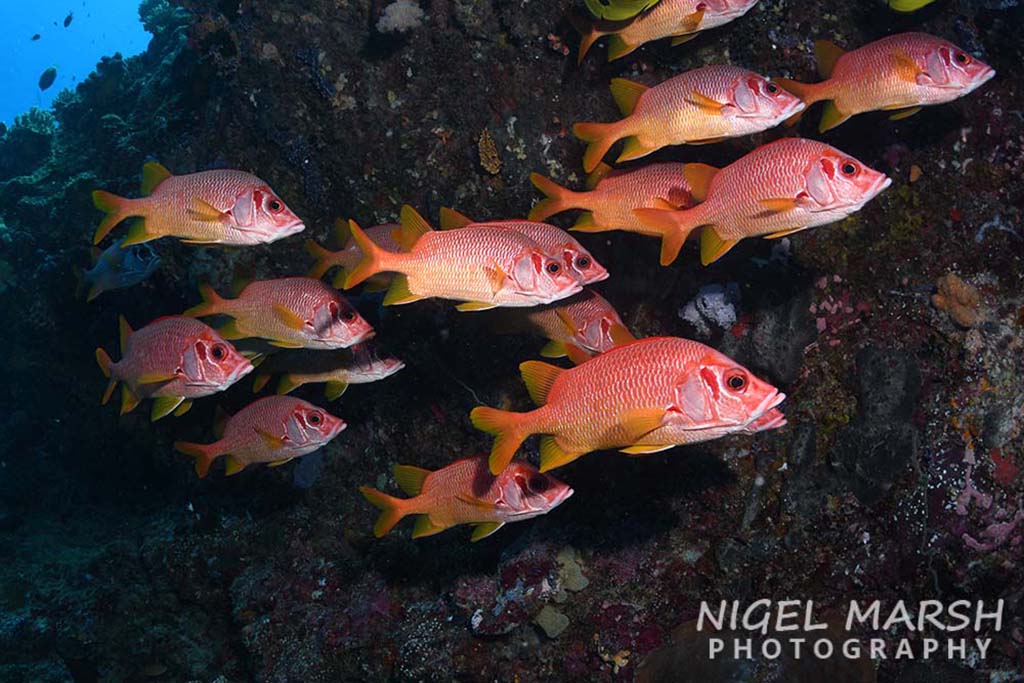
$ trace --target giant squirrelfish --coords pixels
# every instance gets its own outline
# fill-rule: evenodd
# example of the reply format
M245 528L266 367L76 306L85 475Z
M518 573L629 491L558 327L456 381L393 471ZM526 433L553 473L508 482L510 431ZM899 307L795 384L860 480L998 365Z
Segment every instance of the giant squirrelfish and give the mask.
M457 229L435 231L409 205L401 209L401 253L387 252L372 242L358 225L351 221L352 234L364 255L362 260L348 275L345 285L349 289L376 273L389 272L396 273L384 300L384 305L397 305L432 297L463 301L458 310L483 310L500 306L519 307L550 303L580 291L581 285L560 260L549 256L538 243L520 232L496 227L470 226Z
M538 361L528 361L520 365L525 384L538 409L523 414L479 406L469 415L474 426L496 437L490 458L490 470L496 474L506 468L526 436L541 433L541 472L562 466L594 450L617 449L632 455L642 455L746 431L785 399L785 395L718 351L697 342L679 338L657 337L639 340L610 350L568 370Z
M121 245L125 246L168 236L177 237L190 244L252 245L272 242L304 230L303 223L265 181L247 172L223 169L175 176L159 163L149 162L143 168L142 197L134 199L121 197L102 190L95 190L92 195L95 207L107 213L95 232L94 243L98 244L114 227L127 218L138 216Z
M333 288L317 279L306 277L289 277L276 279L254 281L246 285L235 299L222 298L207 283L200 286L202 303L186 311L184 315L196 317L215 315L228 315L234 320L219 330L228 339L257 337L269 340L272 345L287 348L331 349L346 348L374 336L373 329L351 304Z
M101 403L108 402L117 384L122 383L122 414L129 412L144 398L155 398L150 419L156 420L172 412L181 416L192 406L192 399L223 391L253 370L253 365L215 331L201 322L187 317L174 316L160 318L134 332L122 315L120 322L121 359L115 363L101 347L96 349L97 362L109 382Z
M611 91L624 117L619 121L608 123L578 123L573 126L574 135L589 143L584 156L584 169L589 173L595 169L613 144L625 137L625 144L617 161L637 159L670 145L712 143L723 139L761 132L784 122L806 107L801 100L760 75L742 68L725 65L712 65L685 72L652 87L620 78L611 80Z
M398 499L367 486L359 487L365 498L382 512L374 527L375 537L384 537L405 515L418 515L411 537L418 538L435 534L457 525L474 524L471 541L475 542L492 534L509 522L521 521L546 514L570 497L573 491L569 486L549 475L541 474L529 463L517 461L495 477L489 470L487 455L480 455L461 459L433 472L418 467L399 465L394 468L393 475L400 488L412 498Z
M101 252L94 246L93 263L90 270L80 271L80 283L83 288L87 288L86 300L91 301L104 292L133 286L147 279L159 268L161 260L149 245L145 244L123 247L120 240Z
M560 259L567 270L582 285L588 285L607 279L609 275L608 271L571 235L556 226L533 220L524 220L518 219L477 222L449 208L442 208L440 214L440 222L442 229L455 229L469 226L495 228L515 231L537 242L547 255L555 259Z
M530 175L531 183L548 197L537 203L530 212L530 220L544 220L550 216L567 210L580 209L585 211L570 230L584 232L601 232L613 230L621 230L662 238L663 232L647 225L638 219L633 210L639 208L680 209L687 208L693 204L690 188L684 173L686 163L658 163L627 170L613 170L603 162L588 179L589 191L571 191L536 173Z
M311 240L306 241L306 251L317 260L307 275L311 277L320 278L334 267L339 268L332 280L333 286L339 289L343 287L348 272L359 263L363 255L351 234L348 222L339 218L335 225L336 241L341 248L339 251L331 251ZM364 230L370 240L387 252L400 252L401 248L394 236L401 227L397 224L385 224L369 227ZM373 287L367 286L368 289L379 290L385 289L390 282L390 278L383 274L373 277Z
M289 396L270 396L253 402L228 419L223 427L223 434L216 442L208 444L177 442L173 445L177 450L195 458L195 468L200 479L206 476L213 461L218 457L226 456L226 474L230 476L237 473L249 464L268 463L272 466L282 465L293 459L316 451L336 437L346 426L344 421L306 401Z
M273 354L262 363L254 380L253 391L260 391L274 374L282 374L276 390L278 394L286 394L303 385L314 383L325 383L325 397L332 401L338 399L350 384L363 384L375 382L389 377L405 367L402 361L381 349L370 340L346 349L327 352L303 350L291 350Z
M779 83L803 99L808 106L818 101L827 101L819 127L821 133L838 126L855 114L878 110L894 111L890 118L894 120L905 118L916 113L924 106L949 102L970 93L995 76L995 71L989 66L946 40L924 33L904 33L886 37L846 53L830 41L816 41L815 48L819 74L825 81L814 84L805 84L787 79L778 79Z
M692 208L681 210L636 209L635 213L640 220L663 233L662 265L667 265L675 259L684 241L694 229L703 226L701 237L701 260L706 265L718 259L743 238L759 236L778 238L809 228L835 222L859 210L892 182L888 177L839 150L824 143L803 138L785 138L760 147L720 170L701 164L689 164L685 172L695 197L703 201Z
M672 46L687 42L703 31L723 25L745 14L758 0L660 0L648 11L638 16L626 25L614 25L604 29L597 25L577 26L581 33L578 63L582 62L593 43L604 36L610 36L608 47L608 62L617 59L630 53L646 43L664 38L673 37Z

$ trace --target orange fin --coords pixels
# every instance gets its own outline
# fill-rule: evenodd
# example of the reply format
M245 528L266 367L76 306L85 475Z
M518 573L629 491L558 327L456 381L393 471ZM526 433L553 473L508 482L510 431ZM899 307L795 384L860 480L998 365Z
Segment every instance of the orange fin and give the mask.
M197 475L201 478L205 478L214 459L220 455L216 451L215 444L202 444L179 441L174 443L173 446L177 451L195 458L195 468Z
M186 310L182 315L190 317L201 317L219 314L226 312L224 304L226 300L219 296L209 283L202 283L198 286L201 299L201 303Z
M428 514L421 514L418 517L413 529L412 538L415 539L436 534L444 531L447 527L436 524L430 519Z
M486 511L493 511L496 507L495 503L490 502L468 494L456 494L457 499L463 502Z
M725 105L697 91L691 92L686 101L707 113L720 116Z
M530 179L535 188L545 194L546 198L534 205L528 215L528 219L532 221L542 221L555 214L574 208L583 208L573 205L572 200L578 193L571 191L536 173L530 173Z
M551 358L559 358L564 357L568 354L567 349L567 344L561 341L553 340L544 345L539 352L542 357Z
M690 189L690 194L695 202L701 202L706 199L712 180L719 170L718 168L702 163L689 163L684 166L683 172L686 183Z
M551 388L556 380L565 370L559 367L540 361L527 361L520 364L519 368L524 382L531 398L539 407L547 403L547 398Z
M91 193L94 206L106 214L94 233L93 244L99 244L110 231L123 220L133 215L131 208L135 201L102 190L96 190Z
M895 62L894 73L902 80L916 84L918 75L922 72L916 61L908 54L900 49L893 52L893 58Z
M277 320L290 329L297 331L303 331L306 325L306 321L290 309L281 304L276 304L272 306L272 310Z
M585 172L589 173L596 169L613 144L620 139L619 131L621 127L619 122L611 123L583 122L574 124L572 129L575 136L579 139L588 143L583 159Z
M828 100L825 104L821 120L819 126L819 132L823 133L840 125L852 116L851 115L842 113L836 106L833 100Z
M610 90L616 103L624 117L632 114L640 97L649 89L649 86L623 78L612 78L610 85Z
M597 224L593 213L588 211L581 215L570 229L570 231L583 232L603 232L611 229Z
M172 373L162 373L153 372L149 373L142 373L136 380L136 384L157 384L167 382L176 378L178 374Z
M97 362L103 372L104 376L108 378L108 384L101 400L101 405L106 405L109 401L119 381L112 376L111 367L112 361L109 355L101 348L97 348L95 354Z
M278 450L285 445L285 440L281 437L272 434L264 430L255 427L254 430L262 439L267 446L272 450Z
M661 265L666 266L670 265L676 260L683 245L692 231L700 225L694 222L693 209L679 210L666 210L646 208L633 209L634 215L646 226L657 232L661 237L662 241L659 261Z
M482 406L473 409L470 414L470 420L474 427L496 437L490 455L489 465L491 473L497 475L505 469L528 434L522 432L522 414Z
M126 384L121 384L122 394L122 402L120 412L123 415L133 410L139 403L142 399Z
M574 344L566 344L565 347L566 351L565 355L576 365L580 365L590 359L592 356L590 352Z
M466 302L456 305L456 309L461 312L473 312L489 310L497 307L497 304L488 302Z
M569 463L580 457L584 453L574 452L570 452L561 447L553 436L549 435L541 436L540 443L540 461L539 472L546 472Z
M613 171L613 167L608 164L602 162L591 172L586 176L585 186L588 190L592 190L606 177Z
M415 294L411 292L408 278L405 274L395 274L391 279L389 287L383 300L383 305L387 306L392 305L400 305L409 303L423 299L422 295Z
M609 334L615 347L621 346L636 341L636 338L625 325L618 323L612 325Z
M632 52L638 48L639 44L628 43L623 37L617 35L611 35L608 41L608 49L607 60L610 62L618 59Z
M797 205L797 200L794 198L783 197L779 198L770 198L762 199L758 202L765 208L767 212L772 214L785 212L793 210Z
M649 155L658 149L657 147L647 147L641 144L638 138L634 136L630 136L626 138L622 151L617 159L618 162L633 160Z
M816 40L814 46L815 56L819 75L822 79L826 79L830 78L836 63L846 52L834 43L827 40Z
M762 236L766 239L775 239L785 237L801 231L807 229L806 226L800 226L802 227L791 228L778 231Z
M197 220L207 222L222 222L225 218L226 214L201 198L196 197L192 199L189 211L192 217Z
M683 17L681 24L681 30L688 34L692 34L697 31L705 14L705 10L701 9Z
M310 277L319 279L331 268L336 264L335 260L336 254L320 245L311 239L305 241L305 251L316 260L308 273L309 278Z
M374 534L377 538L384 537L405 515L401 508L402 504L401 500L388 495L368 486L360 486L359 490L366 500L382 511L373 528Z
M345 289L351 288L385 269L383 262L386 252L370 239L355 221L350 220L349 225L352 237L362 253L362 259L346 276L344 284Z
M441 230L462 228L475 222L467 216L453 209L446 207L441 207L439 214L439 221Z
M634 442L639 440L645 435L657 429L663 425L666 412L664 408L646 408L633 410L625 412L620 421L621 426L626 430L629 441Z
M734 247L738 240L723 240L715 230L713 226L705 226L701 234L701 256L702 264L706 266L717 260Z

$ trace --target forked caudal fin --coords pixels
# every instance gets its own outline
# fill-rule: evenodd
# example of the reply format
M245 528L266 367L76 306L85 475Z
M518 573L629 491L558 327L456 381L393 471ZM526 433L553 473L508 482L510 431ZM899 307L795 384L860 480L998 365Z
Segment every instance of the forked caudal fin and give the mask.
M307 276L319 279L331 268L336 265L335 258L335 253L318 244L314 240L310 239L305 242L305 249L309 255L316 259L314 264L310 269Z
M403 500L388 495L368 486L360 486L359 490L366 500L382 511L374 526L374 535L378 538L385 536L407 513L402 510Z
M659 209L640 208L634 210L634 215L646 226L660 232L662 239L662 245L660 257L660 265L665 266L672 264L676 259L684 243L692 231L699 226L698 218L693 209L676 210L674 211Z
M489 466L491 473L495 475L499 474L506 468L525 439L529 434L521 431L522 414L488 407L477 407L471 411L470 416L471 423L478 429L496 437L490 455Z
M104 375L109 381L106 389L101 400L101 405L106 405L109 401L119 381L112 376L111 367L113 363L110 357L105 350L101 348L97 348L95 352L96 359L99 366Z
M580 193L572 191L537 173L530 173L530 180L534 187L546 195L546 198L535 204L529 213L528 219L532 221L545 221L548 217L567 210L578 208L587 208L583 202L578 201Z
M350 289L372 276L385 270L383 262L388 252L380 248L376 243L372 241L356 222L350 220L349 225L352 237L362 253L362 260L345 276L344 289Z
M623 137L621 121L609 123L586 122L573 124L573 133L579 139L589 144L584 154L584 168L587 173L592 172L600 163L609 150L617 141Z
M226 300L219 296L209 283L203 283L199 285L199 290L202 301L201 303L184 311L182 315L190 317L201 317L224 313L226 309L224 305Z
M221 455L214 447L217 444L202 444L178 441L174 443L174 448L180 452L195 458L195 469L197 474L201 479L206 477L213 461ZM234 473L229 471L228 474Z
M127 218L141 215L138 211L137 200L122 197L103 190L96 190L91 194L95 208L107 213L96 230L93 239L93 244L99 244L110 232L114 227Z

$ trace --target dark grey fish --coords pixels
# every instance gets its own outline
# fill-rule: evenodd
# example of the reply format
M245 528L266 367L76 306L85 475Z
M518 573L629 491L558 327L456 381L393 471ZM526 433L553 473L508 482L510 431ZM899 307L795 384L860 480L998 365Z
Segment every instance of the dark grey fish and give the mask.
M31 39L33 41L37 41L41 38L41 34L37 33L33 35Z
M0 121L0 137L2 137L6 134L7 130L7 126L5 122Z
M72 23L73 17L73 13L69 13L66 17L63 22L63 26L66 28Z
M54 67L50 67L41 74L38 84L39 88L44 91L51 87L55 81L57 74L57 69Z

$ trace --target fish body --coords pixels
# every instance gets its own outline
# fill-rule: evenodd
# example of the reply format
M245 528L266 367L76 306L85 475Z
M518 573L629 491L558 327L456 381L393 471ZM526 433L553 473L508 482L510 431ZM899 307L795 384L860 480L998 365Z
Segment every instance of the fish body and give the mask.
M639 208L634 212L640 220L663 232L662 265L673 262L685 238L697 227L704 226L701 238L701 258L705 265L717 260L743 238L756 236L781 237L809 228L835 222L857 211L892 183L888 177L839 150L824 143L803 138L785 138L760 147L720 170L701 164L689 164L685 172L695 195L705 199L691 208L675 211ZM672 246L666 250L665 242L671 241Z
M52 86L56 79L57 73L57 69L54 67L49 67L40 76L38 83L38 86L41 91L45 91Z
M669 37L674 38L673 45L681 44L702 32L725 24L743 15L754 6L758 0L661 0L648 11L638 16L626 25L602 29L596 25L580 28L582 36L578 62L582 62L593 43L604 36L610 36L608 50L608 62L618 59L632 52L646 43Z
M618 162L640 158L669 145L703 144L764 131L786 121L805 107L801 100L759 74L734 66L712 65L685 72L652 87L621 78L611 80L611 91L624 117L619 121L608 123L578 123L573 126L574 135L589 143L584 156L584 169L589 173L595 169L612 145L622 138L626 140Z
M126 246L172 235L190 244L252 245L272 242L302 231L305 226L265 181L247 172L225 169L175 176L158 163L148 162L143 169L142 197L134 199L125 198L100 190L93 191L94 205L107 214L94 234L94 243L98 244L117 224L130 217L137 217L122 244Z
M560 261L549 256L537 242L519 232L502 228L469 226L461 229L435 231L409 206L402 208L401 253L391 253L380 248L370 240L358 225L351 223L352 232L364 255L363 260L347 276L345 285L347 289L378 273L396 273L384 301L385 305L402 304L433 297L462 301L459 310L482 310L499 306L518 307L550 303L580 291L581 286Z
M124 318L120 318L121 360L114 362L101 347L96 350L97 361L109 382L102 402L106 405L118 382L122 383L122 414L129 412L144 398L156 398L151 417L156 420L172 412L179 416L191 407L192 399L207 396L224 390L253 370L252 364L214 330L201 322L188 317L171 316L158 319L136 331L132 330Z
M364 255L353 238L347 222L339 219L336 225L337 242L343 247L338 251L330 251L310 239L306 244L307 252L317 260L308 274L311 277L320 278L334 267L339 268L332 281L333 287L342 288L348 272L358 264ZM382 249L389 252L398 252L402 249L393 236L401 227L397 224L384 224L364 229L367 237ZM391 280L387 276L377 276L377 289L384 289Z
M97 255L91 269L81 272L81 283L87 290L87 301L91 301L104 292L133 286L147 279L160 267L161 260L149 245L136 245L123 248L120 240Z
M359 487L365 498L383 511L374 528L375 537L383 537L406 515L418 515L412 538L433 535L456 525L471 524L475 527L471 539L475 542L495 532L505 524L546 514L570 497L573 491L569 486L549 475L541 474L529 463L517 461L495 477L489 470L487 455L480 455L459 460L434 472L411 466L398 466L393 470L396 481L411 498L403 499L394 498L370 487Z
M561 260L566 269L583 287L609 278L609 272L571 235L557 226L537 221L517 219L477 222L451 209L441 209L441 229L459 229L467 227L494 228L517 232L533 240L552 258Z
M220 331L229 339L257 337L269 340L271 344L287 348L303 348L324 350L346 348L370 338L374 333L370 325L346 299L330 286L317 279L306 277L289 277L276 279L254 281L245 286L235 299L222 298L208 285L201 285L200 290L203 302L185 312L187 316L200 317L212 315L227 315L234 319Z
M273 355L261 364L254 382L254 391L260 391L273 374L282 374L277 389L277 394L286 394L300 386L313 383L326 383L325 394L329 400L337 400L350 384L362 384L375 382L389 377L406 366L403 362L371 342L364 342L348 349L329 352L294 350Z
M520 365L526 385L538 408L523 414L483 407L473 409L470 418L475 427L496 436L490 459L491 472L503 471L527 435L541 434L541 472L562 466L591 451L617 448L633 455L653 453L679 445L696 443L738 432L745 432L785 399L785 395L718 351L697 342L679 338L655 336L618 347L567 370L535 360Z
M820 75L827 80L813 84L805 84L787 79L778 80L783 86L802 98L808 106L818 101L827 101L819 129L823 132L839 125L855 114L879 110L896 111L890 118L897 119L912 115L924 106L945 103L969 94L995 76L995 71L989 66L946 40L928 34L912 32L889 36L847 53L829 41L816 41L815 49Z
M514 318L514 328L520 328L540 335L550 340L541 351L542 356L554 358L568 356L573 362L580 363L594 355L605 352L615 347L635 340L612 305L596 292L585 288L581 293L562 301L547 306L511 311L503 314Z
M309 402L294 397L282 396L270 396L253 402L228 419L224 426L222 437L214 443L204 444L177 442L173 445L179 451L195 458L195 468L201 479L206 476L213 461L220 456L227 456L226 473L230 476L255 463L265 463L276 466L320 449L346 428L345 422Z

